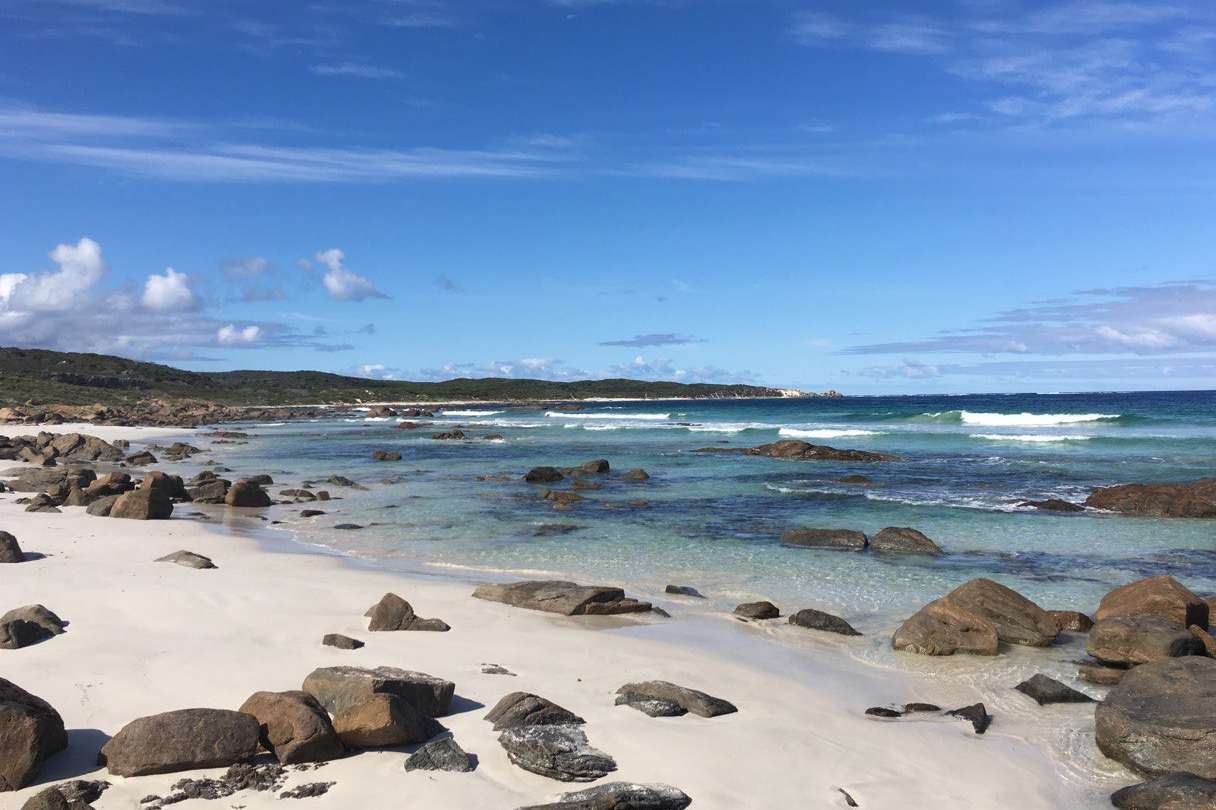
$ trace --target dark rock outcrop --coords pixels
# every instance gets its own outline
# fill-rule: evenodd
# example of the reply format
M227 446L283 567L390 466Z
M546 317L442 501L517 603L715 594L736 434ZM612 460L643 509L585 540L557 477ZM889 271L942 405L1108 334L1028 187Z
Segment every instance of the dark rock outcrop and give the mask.
M1207 779L1216 779L1216 717L1211 708L1216 697L1216 661L1205 657L1189 656L1144 664L1129 671L1095 709L1095 735L1098 748L1107 756L1139 772L1155 776L1180 771L1192 773Z
M665 586L665 593L675 595L697 598L705 598L696 588L689 586L685 586L670 584Z
M644 612L652 610L651 604L626 597L622 589L608 586L588 586L566 581L524 581L506 584L487 584L477 587L472 596L477 598L504 603L512 606L570 616L579 615L599 615Z
M180 550L167 555L163 556L154 560L157 562L167 562L195 569L215 569L217 567L210 558L187 550Z
M250 760L258 752L260 731L258 721L251 714L219 709L185 709L140 718L126 725L102 747L97 761L115 775L136 776L226 766Z
M493 724L493 729L499 731L509 728L538 725L577 725L585 722L582 718L547 699L527 692L513 692L503 697L487 714L485 719Z
M782 534L781 541L784 545L806 548L848 551L863 551L867 545L867 539L863 532L844 529L800 529L787 531Z
M44 760L67 747L67 736L62 718L47 702L0 677L0 792L19 790L32 782Z
M782 440L777 442L750 448L734 448L712 447L698 449L694 452L706 453L757 456L780 459L840 461L860 462L894 461L899 460L898 456L859 450L844 450L822 445L815 445L799 440Z
M242 704L239 711L255 716L259 724L261 745L274 755L280 764L328 761L344 754L344 748L326 711L313 696L303 691L296 690L281 692L256 692Z
M235 482L228 490L223 501L226 505L236 507L249 507L256 508L267 507L271 505L271 498L261 485L252 480L246 479Z
M905 527L886 527L869 539L869 546L872 551L883 553L923 554L936 556L943 554L943 550L932 540L918 530Z
M683 810L691 804L691 797L678 789L664 784L643 784L618 782L604 784L581 791L567 793L555 802L525 807L519 810Z
M992 723L992 717L987 711L984 703L978 703L946 712L946 714L964 719L971 723L976 734L983 735Z
M24 554L15 536L8 532L0 531L0 564L9 563L18 563L24 561Z
M564 476L561 471L554 467L550 466L541 466L530 469L524 476L524 480L529 483L555 483L562 480Z
M1173 772L1142 783L1120 789L1111 795L1111 804L1120 810L1216 810L1216 780L1206 779L1191 773Z
M393 461L399 461L403 458L400 452L392 451L374 451L371 456L374 461L388 462Z
M421 770L455 772L469 772L474 769L469 756L452 737L445 737L425 744L409 756L404 765L404 770L408 771Z
M416 616L410 603L393 593L386 593L380 601L369 610L370 623L368 629L373 632L390 631L446 631L450 629L446 623L438 619L426 619Z
M1018 691L1033 699L1040 705L1044 705L1060 703L1083 703L1096 702L1093 698L1058 681L1039 673L1013 687Z
M800 627L834 633L847 636L858 636L862 635L843 618L822 611L807 608L799 611L789 617L789 623Z
M743 603L736 606L733 612L734 615L742 619L761 620L774 619L780 617L780 611L778 607L769 601L760 601L756 602Z
M1155 484L1133 483L1095 489L1085 501L1085 506L1136 516L1165 517L1216 518L1216 479L1204 479L1193 482L1173 484Z
M696 715L709 718L737 712L737 708L729 702L700 691L665 681L652 681L629 683L624 685L617 690L617 705L632 705L637 702L649 700L673 703Z
M47 788L36 794L23 804L21 810L93 810L92 802L97 801L105 790L110 787L109 783L101 780L71 780Z
M0 649L17 649L41 642L63 633L66 623L50 610L41 605L30 605L10 610L0 616Z
M1042 500L1031 500L1019 502L1018 506L1023 507L1034 508L1039 510L1060 513L1080 513L1086 511L1084 506L1060 499L1054 498Z
M504 730L498 739L512 763L528 771L557 780L585 782L596 780L615 770L617 765L611 756L591 747L585 733L580 727L571 725L541 725L516 727Z
M627 481L639 482L649 480L650 476L647 471L641 468L636 468L627 471L621 474L621 479Z
M346 650L355 650L363 647L365 642L341 634L331 633L323 636L322 643L324 645Z

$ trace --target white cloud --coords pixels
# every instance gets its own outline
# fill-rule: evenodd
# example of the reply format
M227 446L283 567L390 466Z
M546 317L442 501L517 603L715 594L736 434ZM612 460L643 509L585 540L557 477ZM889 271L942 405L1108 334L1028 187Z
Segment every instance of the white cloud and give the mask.
M310 69L314 74L325 76L342 76L372 79L392 79L401 78L403 74L395 70L365 64L349 62L313 65Z
M0 275L0 301L8 311L49 312L64 310L79 302L89 289L101 280L106 268L101 256L100 244L84 236L76 245L60 244L48 255L58 266L58 270L37 274L13 273Z
M369 298L383 298L387 296L377 290L371 280L344 267L345 253L339 249L334 248L316 253L315 260L328 269L322 280L323 285L331 298L342 301L362 301Z
M261 328L255 324L239 328L232 324L228 324L218 329L216 335L216 340L220 345L231 346L249 345L257 342L261 335Z
M190 288L188 275L167 267L164 275L150 275L146 280L141 302L147 309L159 311L179 311L193 309L197 301Z

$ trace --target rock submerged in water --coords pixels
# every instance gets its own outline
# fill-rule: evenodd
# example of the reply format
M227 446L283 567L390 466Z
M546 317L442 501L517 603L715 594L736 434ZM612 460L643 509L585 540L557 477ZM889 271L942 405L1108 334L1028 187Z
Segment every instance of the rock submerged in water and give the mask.
M550 466L540 466L530 470L524 475L524 480L529 483L555 483L564 479L564 477L561 471L554 467Z
M665 593L672 595L676 595L688 597L705 599L705 598L695 587L669 584L665 588Z
M779 608L769 601L759 601L755 602L738 604L732 613L740 619L757 620L765 620L779 618L781 614Z
M1060 703L1093 703L1095 699L1056 680L1039 673L1013 687L1018 691L1033 699L1040 705L1046 705Z
M1085 501L1085 506L1116 512L1127 515L1157 517L1216 518L1216 477L1187 483L1169 484L1155 484L1133 483L1095 489Z
M1103 597L1094 616L1096 621L1112 618L1151 615L1163 618L1181 627L1196 625L1204 629L1208 628L1209 614L1209 604L1173 578L1168 576L1158 576L1135 581L1114 589Z
M19 790L32 782L43 762L54 754L66 748L68 740L62 718L49 703L0 676L0 792Z
M1216 779L1216 716L1211 709L1216 697L1216 660L1196 655L1143 664L1129 671L1097 707L1095 713L1095 736L1098 747L1105 755L1141 773L1155 776L1180 771L1192 773L1207 779Z
M625 684L617 690L617 705L627 705L644 704L648 701L656 701L660 703L675 704L684 710L702 717L711 718L739 711L732 703L697 690L681 686L667 681L656 680ZM644 707L638 706L639 710L646 711Z
M607 754L590 746L586 733L577 725L540 725L516 727L504 730L498 739L512 763L525 770L560 781L590 782L600 778L615 770L617 766L613 758Z
M275 756L280 765L327 761L342 756L345 750L326 711L311 694L296 690L282 692L256 692L242 704L239 711L254 716L260 725L260 738L262 746Z
M863 635L842 618L819 610L807 608L799 611L789 617L789 623L804 628L828 632L846 636L858 636Z
M470 772L474 769L469 756L452 737L446 737L425 744L408 757L404 765L404 770L408 771L421 770L455 772Z
M547 699L531 693L523 692L512 692L502 698L486 715L485 719L492 724L495 731L534 725L579 725L585 722L583 718Z
M1142 783L1120 789L1111 795L1111 804L1120 810L1216 810L1216 781L1203 778L1191 773L1173 772Z
M137 776L227 766L252 759L258 752L260 731L258 721L251 714L219 709L185 709L140 718L129 723L103 746L98 758L98 764L107 767L110 773L122 776Z
M383 462L399 461L403 458L400 452L392 451L384 451L374 451L371 455L372 460Z
M1042 511L1061 513L1081 513L1086 511L1084 506L1060 499L1053 498L1042 500L1029 500L1020 502L1017 506L1032 508Z
M451 628L440 619L428 619L416 616L410 603L393 593L387 593L369 611L370 621L368 629L373 632L386 631L446 631Z
M944 553L940 546L921 532L915 529L906 527L886 527L869 539L869 547L872 551L882 553L919 554L938 556Z
M503 584L486 584L477 587L472 595L476 598L498 602L518 607L570 616L581 615L600 615L645 612L652 611L652 604L625 597L623 589L609 586L584 586L570 581L525 581Z
M867 545L867 539L863 532L844 529L801 529L785 531L780 538L784 545L806 548L849 551L864 551Z
M609 783L585 790L563 794L556 802L525 807L518 810L683 810L691 804L691 798L679 789L663 784Z
M988 655L997 655L1000 642L1030 646L1047 646L1054 642L1059 632L1054 619L1039 606L1007 587L988 579L980 578L968 581L945 596L931 603L905 622L894 634L893 642L895 649L930 655L949 655L959 652Z
M898 456L859 450L843 450L822 445L815 445L799 440L782 440L777 442L749 448L711 447L698 449L693 452L703 453L758 456L780 459L840 461L875 462L900 460Z
M984 703L978 703L946 712L947 715L954 716L969 721L977 735L983 735L991 724L993 718L987 711Z

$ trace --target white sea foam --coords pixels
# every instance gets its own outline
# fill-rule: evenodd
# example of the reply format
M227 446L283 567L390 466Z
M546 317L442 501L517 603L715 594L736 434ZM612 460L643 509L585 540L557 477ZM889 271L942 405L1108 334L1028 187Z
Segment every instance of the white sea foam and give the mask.
M548 411L545 415L551 418L592 420L600 419L611 420L663 421L670 418L670 414L666 413L659 414L643 413L622 413L618 414L590 413L571 413Z
M486 417L496 415L503 412L499 410L445 410L441 412L443 416L462 417Z
M978 433L969 435L973 438L994 441L1007 441L1033 443L1050 443L1072 441L1083 441L1088 440L1090 436L1080 435L1052 434L1012 434Z
M972 412L965 410L958 412L962 424L973 426L996 427L1036 427L1087 423L1119 419L1119 414L1086 413L1082 414L1038 414L1026 412L1015 414Z
M782 428L778 431L780 436L790 438L811 438L826 439L885 435L881 432L861 429L810 429Z
M569 425L565 427L579 427L589 431L605 431L622 429L628 426L621 425Z

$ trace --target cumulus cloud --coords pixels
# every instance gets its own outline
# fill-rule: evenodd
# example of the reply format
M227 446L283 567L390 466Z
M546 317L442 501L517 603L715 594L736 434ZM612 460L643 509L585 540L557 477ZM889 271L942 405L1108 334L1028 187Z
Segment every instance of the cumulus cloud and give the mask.
M345 253L336 247L316 253L315 260L327 268L322 280L323 285L329 296L335 300L356 302L371 298L386 298L387 296L377 290L371 280L348 269L345 265Z
M240 328L232 324L228 324L219 328L216 334L216 341L221 345L228 346L249 345L257 342L261 334L261 328L256 325L250 325Z
M80 298L103 277L106 268L101 256L101 246L93 240L84 236L76 245L60 244L48 255L58 268L53 271L36 274L12 273L0 275L0 308L7 311L50 312L64 310L79 302Z
M192 309L196 304L196 299L189 286L187 274L181 273L171 267L167 267L164 275L149 275L146 281L141 301L145 308L156 311L179 311Z

